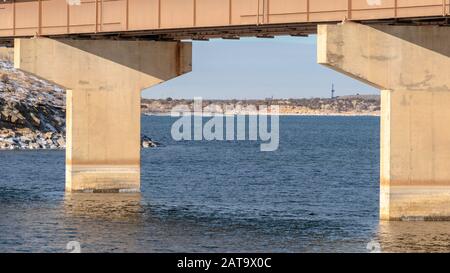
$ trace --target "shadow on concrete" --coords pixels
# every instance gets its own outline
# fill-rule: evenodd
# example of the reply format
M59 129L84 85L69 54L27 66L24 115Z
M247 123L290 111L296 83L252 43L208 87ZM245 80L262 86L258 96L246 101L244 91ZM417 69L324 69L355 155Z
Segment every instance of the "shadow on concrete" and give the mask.
M379 25L371 25L370 27L387 34L413 44L440 54L446 57L450 56L450 26L401 26Z

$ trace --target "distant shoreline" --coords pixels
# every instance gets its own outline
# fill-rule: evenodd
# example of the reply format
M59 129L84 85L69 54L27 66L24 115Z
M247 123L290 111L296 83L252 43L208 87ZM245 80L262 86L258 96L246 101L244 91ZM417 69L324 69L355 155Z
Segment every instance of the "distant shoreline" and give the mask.
M374 114L366 113L335 113L325 114L327 113L321 114L309 114L289 113L285 113L277 114L269 113L266 115L271 116L275 116L273 115L282 116L289 116L320 117L380 117L380 113L372 113ZM154 116L169 117L172 115L169 113L142 113L142 115L149 116ZM216 117L217 116L233 116L238 115L236 116L247 115L258 115L257 113L243 114L245 113L239 114L218 114L214 113ZM206 118L207 117L212 115L207 115L205 114ZM197 116L199 115L194 113L195 114L192 115Z
M268 110L267 115L292 116L380 116L381 108L380 101L380 97L376 95L356 95L354 96L346 96L331 98L291 99L240 100L208 100L206 99L197 101L195 105L193 100L181 99L170 99L172 98L154 100L146 99L142 99L141 108L142 113L155 116L169 116L173 110L180 110L177 112L190 113L202 111L203 114L212 113L223 115L259 115L258 110ZM272 112L270 106L277 106L277 109Z

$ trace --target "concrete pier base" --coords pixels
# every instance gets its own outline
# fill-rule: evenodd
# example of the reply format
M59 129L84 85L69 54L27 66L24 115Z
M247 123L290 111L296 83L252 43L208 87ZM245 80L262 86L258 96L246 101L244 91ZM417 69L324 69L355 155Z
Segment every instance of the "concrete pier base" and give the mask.
M380 186L381 214L382 219L407 220L450 220L450 106L450 91L394 90L383 90L381 94L382 101L381 122L381 182Z
M72 192L134 192L140 190L140 102L141 90L191 71L191 43L142 41L82 40L58 40L40 38L36 39L15 39L14 59L15 67L67 88L66 153L66 190Z
M321 25L318 30L318 62L338 71L381 89L381 162L380 218L384 220L450 220L450 57L450 28L434 26L369 26L352 23L345 23L340 25Z

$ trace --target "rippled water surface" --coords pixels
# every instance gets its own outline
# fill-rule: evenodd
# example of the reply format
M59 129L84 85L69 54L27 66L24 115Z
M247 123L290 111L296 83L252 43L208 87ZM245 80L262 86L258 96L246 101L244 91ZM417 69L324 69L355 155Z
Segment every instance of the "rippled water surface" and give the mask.
M367 252L366 245L372 241L380 244L383 251L450 251L450 223L379 223L378 218L379 142L379 119L375 117L280 117L280 148L277 152L260 153L259 143L248 141L232 142L174 142L169 135L173 119L169 117L143 117L142 129L144 133L165 144L162 148L142 150L142 194L64 194L64 151L0 151L0 252L65 252L68 241L80 241L83 252L327 252Z

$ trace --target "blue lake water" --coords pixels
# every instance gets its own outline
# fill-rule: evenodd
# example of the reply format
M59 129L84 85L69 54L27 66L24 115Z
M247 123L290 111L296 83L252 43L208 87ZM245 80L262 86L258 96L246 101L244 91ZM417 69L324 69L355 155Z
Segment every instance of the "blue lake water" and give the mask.
M280 146L276 152L261 152L257 141L173 141L170 132L174 117L142 117L142 132L163 143L164 147L142 150L142 185L140 194L65 194L64 189L64 151L0 151L0 252L65 252L68 241L79 241L83 252L367 252L367 243L372 242L379 243L383 251L450 251L450 223L392 222L378 222L379 162L379 119L375 117L280 117Z

